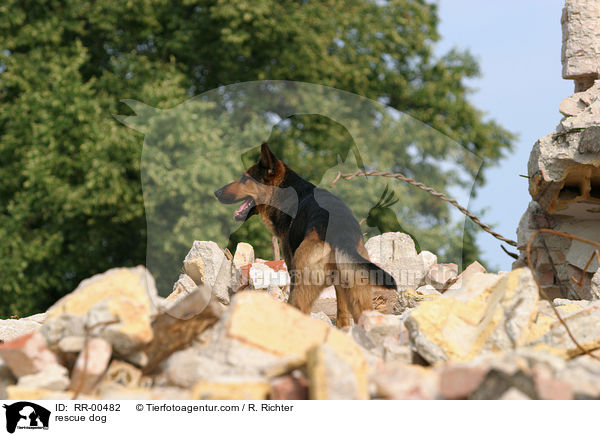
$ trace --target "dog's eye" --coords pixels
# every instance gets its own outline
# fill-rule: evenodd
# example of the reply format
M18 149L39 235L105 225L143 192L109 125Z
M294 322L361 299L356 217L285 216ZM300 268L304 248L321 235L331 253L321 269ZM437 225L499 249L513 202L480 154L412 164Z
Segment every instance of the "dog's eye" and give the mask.
M245 183L250 177L246 174L242 174L242 175L239 180L241 184L242 183Z

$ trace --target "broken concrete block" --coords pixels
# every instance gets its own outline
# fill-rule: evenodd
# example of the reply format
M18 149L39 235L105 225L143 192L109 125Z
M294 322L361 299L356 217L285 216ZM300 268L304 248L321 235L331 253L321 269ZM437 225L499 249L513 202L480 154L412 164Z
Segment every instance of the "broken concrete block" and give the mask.
M304 357L307 350L323 342L327 334L328 326L320 320L313 319L287 304L277 301L262 293L245 291L237 294L232 302L232 307L228 316L227 334L231 337L278 355L291 355Z
M323 344L312 349L308 352L307 359L307 369L309 380L309 395L310 399L321 400L338 400L361 399L367 399L368 392L360 392L354 373L350 364L337 354L330 346Z
M357 325L361 326L364 329L367 335L373 342L376 346L382 345L384 340L389 337L398 341L400 338L400 328L402 321L398 315L383 314L376 311L363 311Z
M79 353L83 349L85 342L85 336L66 336L59 341L57 346L58 350L62 353Z
M47 346L45 337L39 331L21 336L14 340L0 345L0 356L15 376L21 377L42 371L45 367L58 364L57 358L54 354Z
M85 317L81 315L77 315L66 313L48 320L41 326L40 333L43 334L51 348L55 348L62 339L68 337L85 337Z
M189 275L197 285L205 285L211 288L214 295L224 304L229 304L229 292L234 290L233 278L236 276L232 271L232 262L227 259L224 253L215 242L209 241L194 241L192 248L184 260L184 269L187 275Z
M597 302L584 309L581 309L569 315L563 317L573 335L580 345L587 350L592 350L600 346L600 332L597 327L600 325L600 302ZM558 320L552 323L548 332L541 336L528 342L527 346L531 347L537 350L546 351L560 356L564 358L569 358L582 354L582 352L571 339L564 327Z
M325 400L330 399L338 400L343 399L356 399L356 392L357 390L350 366L346 363L328 346L321 345L309 351L308 355L307 370L309 378L309 394L311 399Z
M365 331L361 326L357 325L354 325L346 327L341 331L345 331L354 341L358 345L365 350L377 352L375 343L368 337Z
M86 394L92 394L96 385L104 375L112 354L112 348L109 342L101 338L91 338L79 355L73 368L70 389L75 392L80 392Z
M43 389L59 391L64 391L69 387L70 383L67 369L60 365L56 364L52 364L44 367L41 371L34 374L27 375L19 378L17 386L26 389Z
M556 378L570 386L572 388L575 399L600 399L600 361L587 355L582 355L567 362L566 367L557 372Z
M415 365L409 365L399 362L388 362L378 366L374 372L373 381L376 387L376 397L386 399L411 400L436 399L439 395L439 377L437 373L428 368Z
M385 337L382 344L383 354L383 358L385 362L397 361L408 364L414 363L415 357L413 352L410 346L404 345L397 340L391 337Z
M392 276L395 280L399 291L410 289L415 289L422 285L427 270L437 261L437 257L432 253L425 251L417 254L412 238L406 234L395 232L390 232L370 238L365 245L369 255L370 260L382 268Z
M555 325L559 321L555 313L550 304L547 300L542 300L538 302L538 312L535 317L533 323L530 327L525 343L528 343L537 339L548 333ZM592 304L592 302L581 300L554 299L553 303L556 307L556 309L563 318L563 319L587 307Z
M193 246L186 256L184 263L184 267L186 274L192 278L194 282L198 285L204 284L208 286L213 286L223 263L226 261L226 256L216 243L211 241L194 241Z
M464 283L468 282L471 278L473 276L478 273L486 273L486 269L478 262L474 261L458 275L457 279L447 288L447 290L454 289L460 289Z
M375 263L380 264L384 264L410 257L417 257L417 253L415 247L414 242L410 236L406 234L398 232L389 232L370 238L365 244L370 260Z
M75 291L62 298L47 311L47 319L41 330L51 346L55 347L64 336L85 336L86 330L91 336L103 336L112 343L116 352L125 356L152 340L151 317L156 315L160 303L157 296L153 278L143 266L134 268L116 268L82 281Z
M176 352L166 360L162 366L162 373L165 378L165 382L172 385L184 388L191 388L197 383L202 380L213 379L220 376L229 375L223 368L223 364L219 359L201 354L193 347Z
M254 251L253 246L245 242L241 242L237 244L235 252L233 259L233 263L234 267L238 269L245 265L252 264L255 259Z
M227 378L224 378L212 381L202 381L197 383L192 390L192 399L197 400L266 400L270 391L270 385L266 380L261 379Z
M422 251L418 254L417 258L421 260L423 267L425 270L429 270L433 265L437 264L437 256L434 254L428 251Z
M600 62L600 46L598 42L600 38L600 8L596 0L566 0L561 19L563 39L561 59L563 68L562 75L564 79L574 79L576 83L576 91L582 91L590 87L594 80L598 78L598 66Z
M86 315L95 304L108 299L119 298L127 298L137 303L147 314L156 314L158 306L158 298L154 280L145 267L140 266L133 268L115 268L82 281L74 291L59 300L47 310L47 322L63 314L80 315Z
M529 348L519 348L505 353L491 353L483 354L471 362L462 364L448 364L441 368L440 372L450 371L447 376L451 376L455 368L469 372L476 371L475 377L479 383L472 382L471 376L464 382L469 384L468 399L500 399L513 388L518 390L531 399L546 399L557 398L566 393L565 384L556 379L555 374L565 368L565 361L549 353L537 351ZM456 387L458 393L460 389L460 377L458 377ZM464 398L467 388L459 397ZM480 373L485 373L482 380Z
M189 294L195 290L197 286L192 278L186 274L180 274L178 279L174 284L172 292L164 299L163 306L167 307L175 301Z
M465 361L470 360L483 351L501 351L515 348L527 338L528 330L537 311L538 290L529 269L523 268L513 271L501 277L491 274L476 273L462 290L454 292L453 295L444 295L432 301L424 301L408 315L405 324L410 333L411 342L422 357L432 364L444 360Z
M24 319L9 319L5 320L0 320L0 344L2 343L9 342L17 338L26 334L31 333L39 329L42 325L38 322Z
M40 313L32 315L22 318L20 318L20 320L27 321L31 321L36 322L41 324L44 323L47 317L47 312L42 312L44 313Z
M205 344L196 344L175 353L165 361L162 367L166 381L171 384L189 389L201 380L211 380L222 377L273 377L288 373L305 363L305 356L281 356L228 336L227 332L229 312L226 317L222 318L211 330Z
M587 104L580 98L580 94L584 93L576 93L572 95L563 99L559 106L559 112L563 115L568 117L577 115L583 111L589 104Z
M458 268L456 264L438 264L432 266L428 271L425 277L425 283L431 285L435 289L439 291L444 291L457 280L458 272Z
M92 335L99 336L109 341L115 352L122 356L126 356L138 350L153 339L153 332L151 326L151 318L143 304L126 297L115 297L100 302L90 308L86 322L86 328Z

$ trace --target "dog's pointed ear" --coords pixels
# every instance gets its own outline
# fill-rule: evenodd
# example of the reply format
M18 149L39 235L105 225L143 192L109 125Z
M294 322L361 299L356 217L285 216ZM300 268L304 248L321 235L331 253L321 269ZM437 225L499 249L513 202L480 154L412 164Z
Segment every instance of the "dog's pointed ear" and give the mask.
M261 145L261 149L260 162L261 166L267 169L274 169L276 164L277 158L270 150L267 143L263 142Z

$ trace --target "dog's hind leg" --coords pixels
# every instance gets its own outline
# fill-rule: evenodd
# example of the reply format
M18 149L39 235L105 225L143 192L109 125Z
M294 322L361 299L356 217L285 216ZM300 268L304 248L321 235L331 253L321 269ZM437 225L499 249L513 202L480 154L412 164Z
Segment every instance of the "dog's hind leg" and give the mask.
M336 264L337 273L339 276L339 285L335 286L338 297L338 305L340 300L339 295L345 296L346 313L350 312L355 323L357 323L363 311L369 310L373 310L372 293L372 287L369 278L369 270L366 268L368 260L368 254L361 239L357 245L356 250L365 263L356 262L344 255L338 256L338 261ZM338 306L338 317L339 315L339 304Z
M356 284L347 290L347 299L349 308L355 323L358 323L360 317L363 311L373 310L371 288L371 284L364 285L360 284Z
M357 271L350 266L342 269L338 264L339 271L342 276L347 278L346 282L336 287L338 298L338 317L340 306L339 307L340 295L345 296L345 306L346 313L350 312L355 323L357 323L363 311L372 310L373 308L371 288L372 288L371 284L367 282L363 283L359 281L352 281L357 278ZM340 288L338 292L338 287Z
M293 259L293 274L295 283L290 293L290 303L304 313L309 314L313 303L328 284L329 270L330 261L332 258L332 251L329 244L319 239L315 231L307 236L296 250Z
M352 317L350 311L348 307L347 296L347 289L343 288L341 284L335 284L336 294L337 306L336 327L340 328L352 325L350 321Z

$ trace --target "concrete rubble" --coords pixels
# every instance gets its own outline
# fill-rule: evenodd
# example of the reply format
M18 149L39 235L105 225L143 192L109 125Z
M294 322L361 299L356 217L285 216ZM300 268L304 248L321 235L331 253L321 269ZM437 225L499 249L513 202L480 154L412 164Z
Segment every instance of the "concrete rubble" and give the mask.
M594 0L566 0L562 18L563 41L562 52L563 78L573 80L575 85L575 93L563 100L558 109L564 117L552 132L535 143L531 152L528 165L529 189L532 200L521 219L517 233L520 256L514 267L525 266L529 260L545 292L552 298L561 297L575 299L585 299L598 298L598 284L591 281L600 265L594 255L597 246L555 234L543 233L533 240L528 258L527 245L534 232L540 229L565 233L594 242L600 241L600 138L600 4Z
M251 244L240 244L231 262L211 243L197 241L184 262L205 273L201 279L187 275L194 270L189 267L166 299L159 298L151 275L144 267L115 269L83 281L72 293L62 298L45 313L28 319L0 321L10 332L0 346L0 399L66 399L70 398L119 399L547 399L600 398L600 361L584 353L570 338L548 301L541 298L531 271L525 267L494 275L475 262L459 274L454 265L437 264L437 258L429 252L417 253L409 236L392 232L367 241L367 248L374 261L416 280L399 285L393 305L363 313L357 324L341 329L335 327L336 291L327 288L313 307L313 313L306 316L285 302L290 279L284 262L256 259ZM579 343L590 351L600 347L600 301L560 298L553 303ZM276 272L267 288L249 277L252 266ZM440 271L451 271L446 280Z

